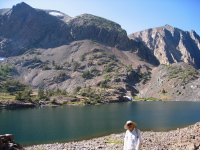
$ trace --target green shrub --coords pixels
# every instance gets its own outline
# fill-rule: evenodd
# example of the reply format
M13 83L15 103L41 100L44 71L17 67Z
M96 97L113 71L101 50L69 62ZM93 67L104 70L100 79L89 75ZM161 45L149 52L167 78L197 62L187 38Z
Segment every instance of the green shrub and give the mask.
M170 68L169 75L169 79L178 78L176 79L181 79L183 83L184 82L185 82L187 81L196 79L199 75L199 72L195 69L191 67L189 68L184 69L181 67L177 68L179 67L171 67L170 65L169 70Z
M82 96L87 96L87 93L85 91L81 91L80 94Z
M59 71L58 73L58 77L65 77L66 75L64 71Z
M54 70L59 70L63 69L63 67L59 65L55 65L54 68Z
M101 81L100 86L102 88L109 88L109 85L107 81Z
M96 67L92 67L90 72L94 75L97 76L99 75L99 69L98 71Z
M49 69L47 65L43 66L42 70L48 70Z
M108 60L106 58L102 58L98 60L97 65L100 65L107 64Z
M18 92L16 91L21 91L25 90L26 86L25 84L18 82L20 81L14 80L8 80L2 83L2 87L1 87L3 92L9 93Z
M53 104L56 104L56 99L54 99L49 103Z
M167 91L163 88L161 92L163 94L167 93Z
M93 75L91 74L89 70L87 70L83 72L81 76L86 79L88 79L92 78Z
M128 72L130 72L134 71L132 67L132 65L128 65L126 68L127 73Z
M73 71L77 71L80 66L80 63L79 63L75 61L74 60L72 65L73 67Z
M41 99L42 99L46 98L45 93L43 89L39 89L38 92L38 98Z
M55 61L53 59L52 64L54 67L55 65Z
M85 57L89 54L90 54L90 52L86 52L78 58L80 58L80 61L84 61Z
M22 93L21 92L17 92L16 97L15 95L15 100L22 100Z
M78 87L77 87L73 90L73 94L77 94L77 92L79 92L81 88L79 85Z
M3 81L10 78L11 74L14 69L14 67L12 65L8 64L6 65L1 65L0 68L0 81Z
M110 73L105 75L104 76L104 80L107 81L111 79L112 78L112 74Z
M90 60L87 65L90 66L94 65L93 64L92 60L91 62Z
M112 66L106 65L103 70L103 74L105 71L105 73L110 72L112 72L113 68L111 67Z
M17 94L15 98L15 100L31 100L31 98L32 90L26 90L28 89L25 90L17 93Z

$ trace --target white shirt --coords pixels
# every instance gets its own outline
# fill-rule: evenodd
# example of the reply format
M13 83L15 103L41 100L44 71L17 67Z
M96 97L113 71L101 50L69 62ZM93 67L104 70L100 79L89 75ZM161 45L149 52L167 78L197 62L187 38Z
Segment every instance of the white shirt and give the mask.
M135 127L133 131L127 130L125 134L124 143L124 150L139 150L140 148L141 140L140 131L141 130L137 129L137 134L135 130L136 130Z

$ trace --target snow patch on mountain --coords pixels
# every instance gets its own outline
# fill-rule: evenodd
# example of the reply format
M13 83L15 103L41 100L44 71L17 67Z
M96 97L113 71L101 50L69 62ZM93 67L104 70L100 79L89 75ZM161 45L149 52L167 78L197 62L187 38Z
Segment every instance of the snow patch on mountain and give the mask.
M49 12L50 15L61 17L64 16L64 15L58 12Z

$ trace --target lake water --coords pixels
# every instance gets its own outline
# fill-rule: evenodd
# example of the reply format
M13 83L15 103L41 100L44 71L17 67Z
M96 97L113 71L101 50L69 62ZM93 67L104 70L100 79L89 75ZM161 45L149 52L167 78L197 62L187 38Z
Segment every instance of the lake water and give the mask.
M131 120L138 123L138 128L142 131L152 130L157 131L165 131L183 127L193 124L200 121L200 102L138 102L116 103L106 105L94 106L76 106L54 107L33 108L9 110L0 110L0 135L5 134L14 134L15 141L23 145L31 145L44 143L65 142L75 140L87 139L100 136L116 133L125 132L123 128L124 125L127 120Z

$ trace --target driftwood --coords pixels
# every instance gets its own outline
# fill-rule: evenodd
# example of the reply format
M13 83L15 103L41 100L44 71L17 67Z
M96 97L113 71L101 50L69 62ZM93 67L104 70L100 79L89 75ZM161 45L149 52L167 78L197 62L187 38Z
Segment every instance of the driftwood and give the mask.
M23 150L22 146L14 141L14 135L12 134L7 134L3 135L0 135L0 150Z

